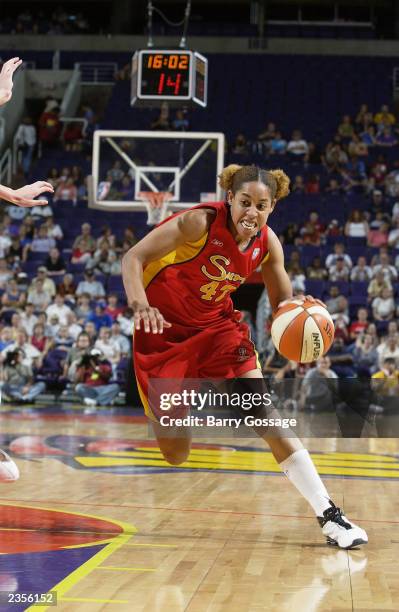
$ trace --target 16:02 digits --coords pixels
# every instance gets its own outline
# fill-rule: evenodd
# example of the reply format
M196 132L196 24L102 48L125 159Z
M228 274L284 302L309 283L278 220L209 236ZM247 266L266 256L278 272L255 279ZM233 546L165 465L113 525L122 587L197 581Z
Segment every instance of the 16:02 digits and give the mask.
M187 70L189 57L188 55L168 54L156 54L154 55L149 55L147 67L149 68L158 69L165 68L172 69Z

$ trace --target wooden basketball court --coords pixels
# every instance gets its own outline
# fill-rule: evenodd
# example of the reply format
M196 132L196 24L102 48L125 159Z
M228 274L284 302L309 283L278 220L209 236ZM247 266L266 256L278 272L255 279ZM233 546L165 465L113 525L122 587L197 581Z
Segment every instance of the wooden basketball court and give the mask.
M13 485L1 485L1 573L2 609L13 610L107 611L160 612L254 612L266 610L305 612L339 610L399 610L399 518L399 444L397 439L309 440L309 449L336 503L344 506L346 514L369 532L369 545L358 550L342 551L327 546L310 508L289 484L260 440L198 440L187 463L176 469L164 463L139 412L83 414L79 408L65 413L56 408L19 409L2 406L1 427L1 447L10 449L19 466L22 478ZM5 602L6 593L54 593L57 597L57 608Z

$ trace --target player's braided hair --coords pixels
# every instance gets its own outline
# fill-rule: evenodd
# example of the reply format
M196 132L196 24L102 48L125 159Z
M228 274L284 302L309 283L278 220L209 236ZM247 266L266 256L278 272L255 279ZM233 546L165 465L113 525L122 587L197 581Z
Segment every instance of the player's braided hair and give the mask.
M248 166L242 166L235 164L231 164L222 170L218 178L220 186L226 191L231 190L234 194L241 188L244 183L254 181L260 181L269 187L272 199L280 200L289 194L289 189L290 179L282 169L268 170L264 170L254 165Z

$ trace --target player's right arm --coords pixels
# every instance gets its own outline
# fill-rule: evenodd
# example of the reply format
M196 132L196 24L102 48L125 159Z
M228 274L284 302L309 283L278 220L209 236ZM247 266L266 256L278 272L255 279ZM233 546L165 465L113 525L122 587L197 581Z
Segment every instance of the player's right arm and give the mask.
M26 207L43 206L49 204L46 199L37 200L33 199L35 198L43 193L48 192L53 193L54 191L53 186L49 183L45 181L38 181L32 184L17 189L13 189L0 184L0 198L21 207Z
M134 321L135 329L139 330L143 321L144 332L162 333L164 327L171 327L170 323L166 321L158 309L150 305L147 298L143 282L143 272L144 266L151 262L156 261L185 243L198 241L208 230L211 219L212 211L205 209L197 209L183 213L157 227L129 250L122 259L122 276L128 304L134 310Z

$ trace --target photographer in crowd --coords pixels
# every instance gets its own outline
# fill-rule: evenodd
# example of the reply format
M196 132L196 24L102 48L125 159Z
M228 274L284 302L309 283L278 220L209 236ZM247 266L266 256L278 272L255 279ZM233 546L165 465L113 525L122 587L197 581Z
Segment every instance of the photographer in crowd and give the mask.
M32 369L28 366L23 364L24 354L20 348L7 353L5 360L1 378L4 383L2 390L10 399L19 403L33 403L36 397L45 390L45 382L40 382L34 383Z
M120 390L118 383L109 383L112 376L112 368L109 362L103 358L101 352L97 349L91 349L90 352L84 353L77 366L73 381L76 385L76 393L82 398L85 405L93 408L97 405L112 405L113 401L117 396Z

